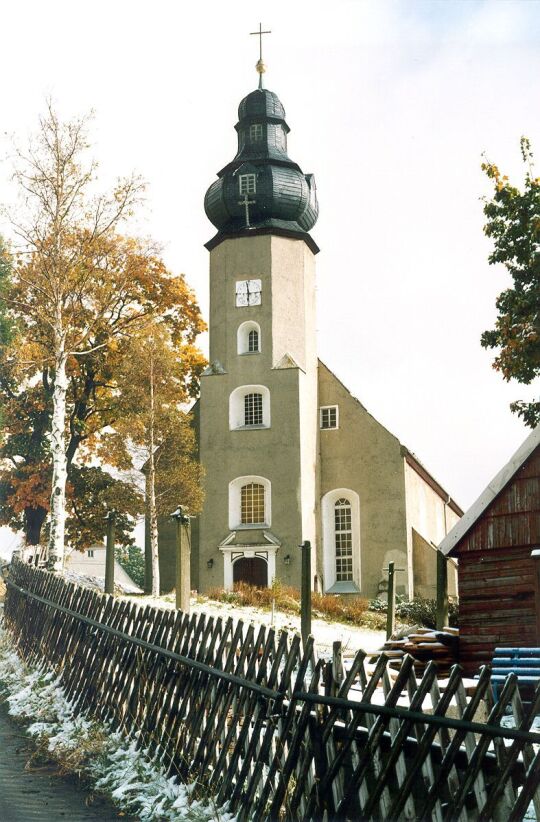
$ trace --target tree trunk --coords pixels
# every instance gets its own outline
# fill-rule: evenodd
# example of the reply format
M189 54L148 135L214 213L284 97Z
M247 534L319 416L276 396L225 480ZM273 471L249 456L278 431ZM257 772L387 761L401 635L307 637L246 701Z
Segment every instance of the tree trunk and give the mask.
M63 341L57 347L55 362L55 372L53 398L53 410L51 426L51 447L53 472L50 510L51 522L48 550L48 569L62 571L64 561L65 520L66 516L65 503L67 473L65 445L66 399L68 385L66 372L67 356Z
M154 381L154 359L151 353L150 362L150 378L149 382L150 394L149 447L148 474L148 500L147 498L150 527L150 540L152 564L152 596L159 596L160 592L160 583L158 537L158 528L155 489L155 457L154 453L155 445L155 404Z
M160 592L159 551L158 553L158 529L155 494L155 472L154 457L151 453L148 469L148 497L147 501L149 521L150 540L152 571L152 587L151 592L153 596L159 596Z
M25 541L27 545L38 545L40 542L41 534L41 530L47 516L47 512L45 508L39 506L35 508L26 508L24 512L24 525Z
M150 523L151 523L149 502L150 496L149 475L147 470L145 473L145 519L146 517L145 530L144 561L144 594L151 594L152 590L152 548L150 534Z

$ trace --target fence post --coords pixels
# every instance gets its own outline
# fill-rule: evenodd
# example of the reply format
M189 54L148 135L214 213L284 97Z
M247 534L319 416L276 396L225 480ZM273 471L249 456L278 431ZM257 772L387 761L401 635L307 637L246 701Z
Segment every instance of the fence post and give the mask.
M115 556L114 552L115 544L115 524L116 514L111 509L106 516L107 526L106 546L105 569L105 578L104 589L105 593L114 594L114 572Z
M437 600L436 623L436 630L442 630L448 623L448 597L447 574L447 560L445 555L439 550L437 550Z
M306 540L299 546L302 552L301 559L301 633L303 646L305 649L308 638L311 633L311 545L310 541Z
M388 565L388 580L387 603L387 616L386 637L387 641L393 634L395 626L395 610L396 606L395 595L395 582L394 578L395 574L395 569L394 562L390 561Z
M176 524L176 608L186 613L190 613L190 595L191 591L190 576L190 520L180 506L171 515Z

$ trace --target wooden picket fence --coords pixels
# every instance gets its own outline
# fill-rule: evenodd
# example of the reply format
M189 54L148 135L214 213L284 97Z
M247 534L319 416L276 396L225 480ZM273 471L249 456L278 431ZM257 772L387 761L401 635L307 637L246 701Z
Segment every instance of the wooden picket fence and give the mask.
M218 807L226 804L239 820L445 820L521 820L532 802L540 820L540 735L529 731L540 706L540 687L525 708L514 675L509 676L498 702L493 704L488 668L482 670L475 693L468 699L459 667L454 666L442 692L432 663L418 680L409 656L396 673L383 655L369 675L364 652L359 652L350 665L344 666L338 642L331 660L318 659L311 639L303 652L299 636L236 622L144 607L84 588L15 560L11 567L5 604L5 622L23 656L30 664L46 664L57 672L73 705L122 732L183 781L197 784L193 795L212 796ZM501 728L501 720L509 709L514 715L515 729ZM482 701L489 715L486 724L473 721Z

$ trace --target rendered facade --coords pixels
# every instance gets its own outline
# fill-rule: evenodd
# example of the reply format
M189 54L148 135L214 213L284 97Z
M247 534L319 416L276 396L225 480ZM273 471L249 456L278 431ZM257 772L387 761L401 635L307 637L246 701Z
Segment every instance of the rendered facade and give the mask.
M232 587L237 580L267 586L276 578L298 587L300 582L300 543L308 539L313 547L313 586L320 591L375 596L384 589L388 561L393 560L401 570L397 578L397 592L434 596L435 586L435 547L462 514L458 506L400 442L368 413L328 368L316 359L315 257L319 249L309 233L319 215L314 179L288 157L286 112L275 94L260 87L239 103L238 155L221 170L205 196L205 211L218 232L207 244L210 254L210 364L203 375L196 413L201 461L206 473L206 502L192 535L192 587L203 591L212 586ZM160 548L164 586L172 585L173 526L162 523Z

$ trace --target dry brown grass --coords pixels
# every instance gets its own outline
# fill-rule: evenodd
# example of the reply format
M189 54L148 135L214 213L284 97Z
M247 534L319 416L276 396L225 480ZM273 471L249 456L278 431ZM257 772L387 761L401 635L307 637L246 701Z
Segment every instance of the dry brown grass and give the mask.
M272 587L259 589L242 582L234 584L234 591L229 591L217 587L210 589L207 593L208 598L218 601L239 605L270 609L273 602L276 609L287 613L300 614L300 591L294 587L275 582ZM312 592L312 610L313 616L318 616L336 621L344 622L364 627L379 628L380 616L367 613L369 601L360 597L345 597L338 595L321 594ZM373 624L373 616L377 625Z

